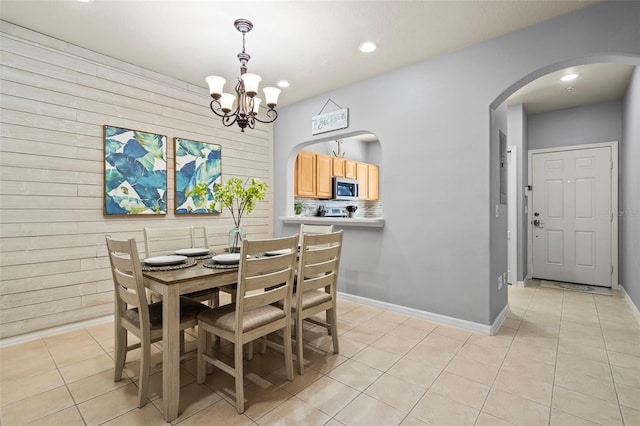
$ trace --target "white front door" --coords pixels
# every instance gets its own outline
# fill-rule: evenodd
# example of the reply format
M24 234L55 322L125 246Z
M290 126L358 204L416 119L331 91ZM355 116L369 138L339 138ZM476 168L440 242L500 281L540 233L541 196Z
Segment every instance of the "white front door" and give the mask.
M611 287L612 283L612 232L611 215L612 207L611 186L612 160L611 147L600 147L540 153L532 153L532 217L533 225L532 238L533 259L532 272L534 278Z

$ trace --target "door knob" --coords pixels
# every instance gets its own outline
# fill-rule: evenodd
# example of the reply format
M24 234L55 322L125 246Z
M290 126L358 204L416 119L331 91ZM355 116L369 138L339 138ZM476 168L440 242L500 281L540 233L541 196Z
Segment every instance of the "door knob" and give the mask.
M540 226L544 224L544 223L537 219L536 219L533 221L533 225L537 227L542 227Z

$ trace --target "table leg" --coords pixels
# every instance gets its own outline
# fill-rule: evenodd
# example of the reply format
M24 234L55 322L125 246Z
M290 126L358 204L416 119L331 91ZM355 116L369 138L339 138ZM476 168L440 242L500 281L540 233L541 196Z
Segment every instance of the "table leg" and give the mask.
M168 286L163 296L163 391L164 417L166 422L170 422L178 417L180 382L180 342L179 319L179 295L178 286Z

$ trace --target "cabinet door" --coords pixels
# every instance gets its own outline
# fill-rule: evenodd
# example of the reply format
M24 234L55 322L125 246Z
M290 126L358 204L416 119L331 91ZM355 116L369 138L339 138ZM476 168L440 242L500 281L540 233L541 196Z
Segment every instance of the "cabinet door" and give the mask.
M336 157L332 157L333 167L333 176L340 177L345 177L345 169L346 161L344 158Z
M359 198L364 200L368 200L368 164L364 163L360 163L358 162L356 167L357 171L357 179L359 182Z
M357 162L355 161L349 160L345 160L345 173L344 177L352 179L357 179L357 166L356 168Z
M375 165L368 165L368 188L367 186L368 192L368 200L379 200L379 167Z
M308 151L301 151L298 156L296 162L296 175L295 196L302 197L315 197L316 177L316 164L315 160L316 154Z
M316 169L317 173L316 188L316 198L332 198L332 157L328 156L329 155L316 154Z

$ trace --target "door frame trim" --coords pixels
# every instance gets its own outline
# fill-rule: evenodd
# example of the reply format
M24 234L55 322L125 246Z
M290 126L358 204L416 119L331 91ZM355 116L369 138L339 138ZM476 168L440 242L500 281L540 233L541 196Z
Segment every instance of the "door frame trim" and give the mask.
M576 145L528 150L528 185L532 185L533 177L532 157L534 154L589 149L604 147L610 147L612 160L611 183L611 203L609 212L612 217L611 226L611 261L613 269L611 277L611 290L619 290L618 269L618 213L619 209L618 190L618 165L619 161L618 152L618 141L607 142ZM527 269L529 278L533 276L533 247L532 235L533 231L532 220L532 199L531 192L527 191L528 218L527 229L528 244Z
M507 275L507 281L513 285L518 283L518 236L517 203L517 176L518 172L517 167L517 146L507 146L508 162L507 192L508 242L508 268L511 272L511 276Z

